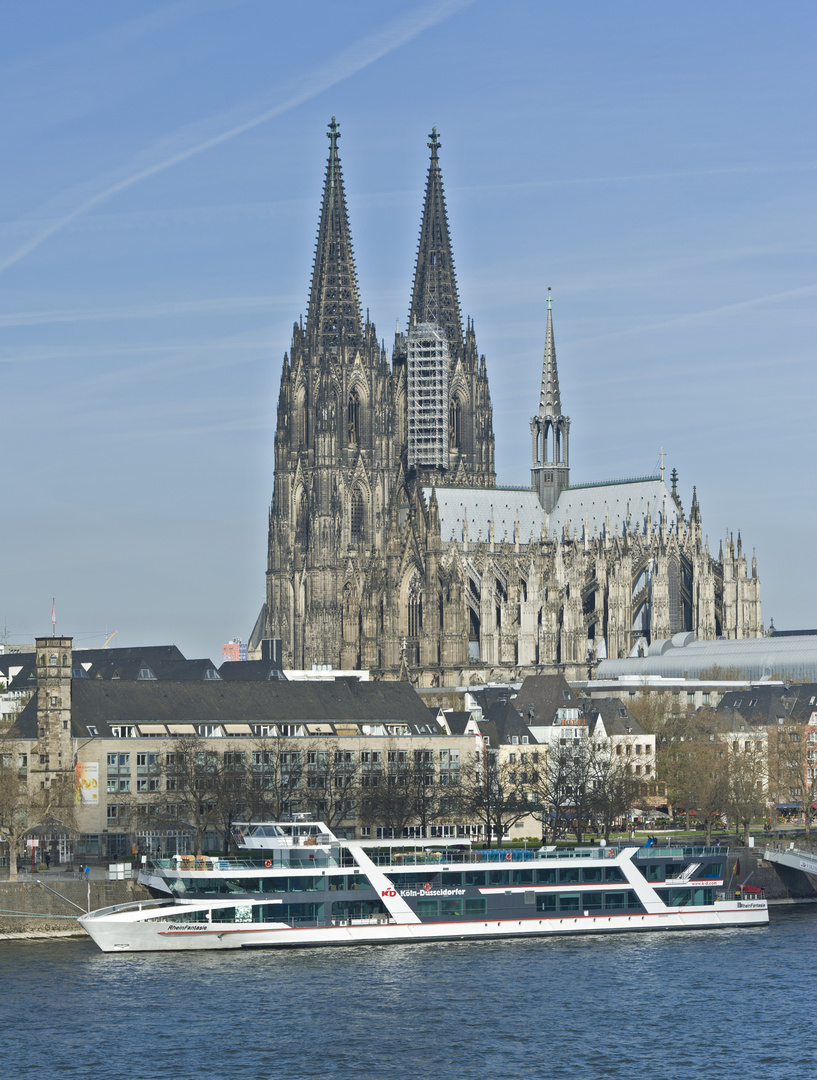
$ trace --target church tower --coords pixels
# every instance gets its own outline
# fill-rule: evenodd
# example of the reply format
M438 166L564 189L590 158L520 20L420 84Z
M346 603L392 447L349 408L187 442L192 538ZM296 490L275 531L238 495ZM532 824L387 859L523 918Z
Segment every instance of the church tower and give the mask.
M450 483L492 486L495 482L494 443L492 411L485 361L478 353L473 323L468 319L464 336L439 157L440 141L436 128L432 129L428 145L431 150L410 307L407 336L397 334L394 357L395 371L405 384L406 467L409 475L423 483Z
M374 325L361 319L358 287L338 147L338 126L333 116L328 133L330 142L306 322L295 324L290 355L284 357L278 407L273 498L270 512L266 601L262 636L282 638L283 666L304 667L324 663L337 664L345 634L342 616L342 597L356 588L356 568L377 543L389 498L392 457L389 441L393 423L388 360L378 344Z
M546 335L538 415L532 418L530 422L532 436L532 484L546 513L552 512L562 491L569 483L569 435L570 419L562 414L552 320L552 300L549 287Z

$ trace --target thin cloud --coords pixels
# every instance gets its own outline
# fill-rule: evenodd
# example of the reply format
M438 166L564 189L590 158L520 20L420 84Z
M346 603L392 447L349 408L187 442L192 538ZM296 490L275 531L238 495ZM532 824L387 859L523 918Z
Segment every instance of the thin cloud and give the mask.
M159 303L120 308L84 309L64 309L11 313L0 316L0 327L48 325L52 324L127 320L134 319L199 316L217 313L228 314L232 313L267 312L280 307L290 307L296 302L292 296L259 296L255 297L221 297Z
M351 77L390 53L407 44L423 32L471 5L476 0L445 0L424 5L397 19L338 53L328 64L307 74L302 82L284 100L260 113L131 173L87 198L69 212L52 221L0 262L0 273L20 261L46 241L78 218L121 192L257 127L287 112Z
M606 333L602 335L573 339L568 342L572 347L661 330L677 328L700 323L727 314L734 314L748 309L770 304L775 304L817 294L817 283L799 288L753 298L696 312L689 312L664 321L643 325Z

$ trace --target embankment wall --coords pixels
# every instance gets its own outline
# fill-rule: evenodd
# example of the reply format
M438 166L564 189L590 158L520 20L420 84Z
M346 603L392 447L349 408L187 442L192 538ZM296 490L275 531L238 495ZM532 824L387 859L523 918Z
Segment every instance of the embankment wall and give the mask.
M0 881L0 938L9 935L43 936L55 933L70 933L85 934L75 919L82 913L67 901L73 902L84 911L88 908L88 891L90 886L90 910L117 904L150 899L149 892L134 881L76 881L58 878L49 879L44 874L43 879L53 893L29 880L18 882Z

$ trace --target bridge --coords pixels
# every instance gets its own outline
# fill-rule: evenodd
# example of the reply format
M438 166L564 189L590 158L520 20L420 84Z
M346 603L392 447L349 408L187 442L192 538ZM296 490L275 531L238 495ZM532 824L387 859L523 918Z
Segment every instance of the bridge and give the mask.
M817 853L797 850L793 844L787 848L765 848L764 859L770 862L804 872L817 878Z

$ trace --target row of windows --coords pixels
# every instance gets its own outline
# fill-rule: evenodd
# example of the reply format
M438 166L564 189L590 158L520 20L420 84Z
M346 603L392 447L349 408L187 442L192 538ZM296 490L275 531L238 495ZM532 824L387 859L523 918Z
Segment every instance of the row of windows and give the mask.
M385 754L381 751L360 751L360 761L364 767L381 769L384 763L391 765L422 765L434 768L436 753L430 750L389 750ZM136 759L137 772L158 770L162 761L159 753L140 752L134 755L130 753L108 753L107 758L107 771L109 775L130 772L132 757ZM302 768L303 756L302 751L286 751L278 753L269 751L252 752L251 761L254 769L280 767L285 770ZM354 751L335 751L331 757L331 751L308 751L306 755L307 769L316 771L322 768L351 769L356 765ZM459 767L459 750L447 749L436 752L439 768L453 774ZM194 763L196 768L215 771L220 763L216 751L195 752ZM239 770L245 768L247 757L244 751L233 751L222 754L223 768ZM186 754L172 752L165 755L165 764L171 769L183 769L186 765Z
M418 899L417 904L417 914L422 918L430 919L439 918L457 918L461 917L472 918L484 917L487 913L487 901L483 898L453 898L433 899Z
M397 888L422 886L428 883L444 887L526 885L572 884L582 882L591 884L621 882L626 880L619 866L598 865L591 867L570 867L558 869L554 867L534 868L517 867L486 870L445 871L437 873L426 871L389 874L390 879Z
M640 911L644 910L635 892L630 889L611 892L562 893L545 893L536 895L536 910L542 912L553 912L558 911L576 913L580 911L616 910L620 911L626 909Z

